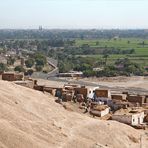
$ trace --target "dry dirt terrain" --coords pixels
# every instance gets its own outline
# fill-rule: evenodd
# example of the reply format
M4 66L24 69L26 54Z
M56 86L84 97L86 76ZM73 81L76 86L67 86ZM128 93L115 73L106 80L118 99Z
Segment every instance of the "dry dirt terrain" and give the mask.
M92 78L85 78L77 80L76 79L68 78L61 78L61 80L66 80L65 82L61 81L53 81L52 79L46 80L42 79L38 79L39 84L44 85L52 86L56 87L59 86L59 87L63 86L66 82L66 81L70 83L77 82L77 83L84 82L88 82L88 85L90 82L90 85L93 84L109 87L117 87L134 88L148 90L148 77L139 76L127 77L123 77L119 76L121 77L108 77L94 78L96 77Z
M144 133L144 131L140 131L133 128L127 125L123 124L113 121L103 121L96 119L91 118L87 116L74 112L65 110L61 105L55 103L54 98L44 93L20 86L13 84L15 83L2 81L0 79L0 148L140 148L140 135ZM148 139L146 139L146 136L143 136L142 141L143 148L148 148Z
M101 85L111 87L119 87L134 88L132 87L136 88L140 88L148 90L148 77L136 76L132 76L134 77L110 77L106 78L108 77L98 78L86 78L82 80L85 81L91 82L98 83Z

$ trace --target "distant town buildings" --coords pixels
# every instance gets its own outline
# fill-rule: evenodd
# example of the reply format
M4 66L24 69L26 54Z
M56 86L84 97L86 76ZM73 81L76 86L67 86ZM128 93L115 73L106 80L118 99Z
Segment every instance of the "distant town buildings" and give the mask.
M42 31L43 30L42 26L39 26L39 31Z

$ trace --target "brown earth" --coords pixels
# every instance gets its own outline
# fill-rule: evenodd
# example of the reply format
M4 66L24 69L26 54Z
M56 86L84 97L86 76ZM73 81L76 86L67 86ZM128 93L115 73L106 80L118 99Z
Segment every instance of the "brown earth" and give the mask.
M123 124L113 121L103 121L96 119L91 118L87 116L71 111L66 110L59 104L55 103L54 98L48 95L41 92L19 86L11 82L0 81L0 148L55 148L53 147L60 148L140 148L140 135L143 134L143 131L139 131L127 125ZM148 141L144 135L142 140L143 148L148 148Z
M119 76L121 77L110 77L94 78L86 78L82 80L84 81L98 83L100 84L98 85L101 85L111 87L124 87L128 88L132 87L145 89L148 90L148 77L139 76L125 77Z
M105 87L114 88L123 88L131 90L135 88L138 92L138 93L143 90L148 93L148 75L147 77L145 76L146 77L140 76L136 76L128 77L120 76L118 77L108 77L94 78L96 77L84 78L80 79L81 82L78 81L80 80L76 80L71 78L63 78L63 79L68 81L69 83L78 82L78 83L85 82L89 83L90 81L90 85L93 84L100 85L104 87L105 89ZM49 80L38 79L38 83L42 85L45 85L55 87L62 87L66 82L59 81L55 81Z

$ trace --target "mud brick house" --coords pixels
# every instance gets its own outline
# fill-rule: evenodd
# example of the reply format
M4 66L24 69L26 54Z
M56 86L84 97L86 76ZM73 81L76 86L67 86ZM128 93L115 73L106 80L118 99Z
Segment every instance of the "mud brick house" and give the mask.
M87 98L88 92L88 88L82 87L76 87L78 88L74 88L75 94L75 95L82 94L84 98Z
M139 103L140 105L141 107L143 103L144 105L145 101L145 96L135 95L128 95L127 98L128 101L132 103Z
M95 92L96 97L102 97L107 98L111 98L111 94L110 90L106 89L96 89Z
M140 110L130 110L124 109L126 110L120 109L122 110L118 110L117 113L116 111L114 115L112 115L112 120L115 120L119 122L134 126L142 124L144 120L144 111Z
M20 73L15 73L11 72L13 73L10 72L6 72L2 74L2 80L11 81L20 81L24 79L24 74Z
M95 116L102 117L108 114L109 114L110 109L111 108L106 105L96 105L98 106L94 106L90 111L90 115L91 114Z
M127 95L125 94L112 94L111 97L113 100L118 100L125 101L127 97Z
M148 95L146 95L145 98L145 103L147 103L148 105Z

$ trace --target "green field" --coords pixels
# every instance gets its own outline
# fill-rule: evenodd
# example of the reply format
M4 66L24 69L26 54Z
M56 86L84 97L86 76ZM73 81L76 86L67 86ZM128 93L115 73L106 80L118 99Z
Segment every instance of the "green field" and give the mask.
M143 65L148 65L148 40L133 38L121 38L117 39L113 39L109 40L105 39L93 40L76 40L76 45L78 46L82 46L84 44L88 44L89 46L98 50L101 49L108 49L113 48L123 50L134 49L135 51L135 53L133 54L127 54L129 55L123 54L110 54L108 59L111 63L115 60L121 58L128 58L135 62L139 63ZM103 56L99 54L100 55L82 55L85 56L97 58L101 58ZM144 46L143 44L144 41Z

